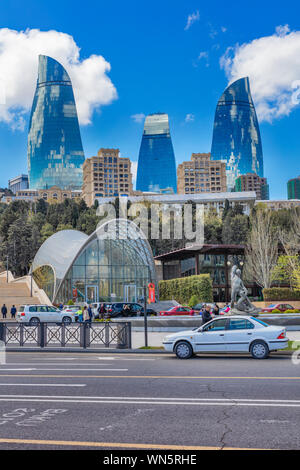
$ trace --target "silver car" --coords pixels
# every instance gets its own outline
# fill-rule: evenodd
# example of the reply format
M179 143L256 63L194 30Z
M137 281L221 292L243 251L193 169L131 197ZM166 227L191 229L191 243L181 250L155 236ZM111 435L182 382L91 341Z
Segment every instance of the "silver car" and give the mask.
M27 323L34 325L38 324L42 322L48 322L63 323L68 324L75 321L75 317L71 312L67 312L61 311L57 308L53 306L43 305L24 305L19 307L16 317L17 321Z

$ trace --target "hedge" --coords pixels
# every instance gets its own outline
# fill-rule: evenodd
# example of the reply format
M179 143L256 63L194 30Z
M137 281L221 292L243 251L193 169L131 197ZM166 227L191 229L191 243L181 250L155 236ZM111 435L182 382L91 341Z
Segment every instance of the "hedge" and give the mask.
M182 304L187 304L192 296L197 296L200 302L213 302L213 295L212 282L211 278L209 274L201 274L192 276L162 281L159 282L159 296L160 300L169 300L174 299L178 302Z
M265 301L289 301L296 300L294 301L300 300L300 291L299 289L297 290L289 288L277 287L273 287L271 288L267 288L263 289L263 296Z

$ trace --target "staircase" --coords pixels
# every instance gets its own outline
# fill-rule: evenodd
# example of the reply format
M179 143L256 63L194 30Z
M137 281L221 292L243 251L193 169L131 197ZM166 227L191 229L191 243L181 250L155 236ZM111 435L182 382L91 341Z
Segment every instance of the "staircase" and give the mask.
M24 281L21 279L16 282L11 280L11 276L9 276L9 281L7 284L6 273L2 273L0 276L0 316L2 320L1 309L2 305L5 304L8 310L7 318L10 319L10 310L13 304L18 309L21 305L28 304L39 304L41 303L38 297L35 296L31 297L30 294L30 287L28 287L28 282Z

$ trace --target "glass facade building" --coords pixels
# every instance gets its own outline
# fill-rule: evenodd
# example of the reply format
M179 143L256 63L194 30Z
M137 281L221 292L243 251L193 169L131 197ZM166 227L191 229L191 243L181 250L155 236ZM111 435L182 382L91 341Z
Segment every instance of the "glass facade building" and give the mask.
M232 190L235 184L235 180L241 175L249 173L256 173L258 176L263 177L263 156L261 139L258 121L250 90L249 79L246 77L238 80L231 84L224 92L218 102L215 114L211 154L212 160L222 160L226 162L227 186L228 190Z
M39 55L38 79L30 117L27 154L28 158L29 184L31 189L45 189L55 186L65 189L81 189L82 183L82 167L84 160L84 156L75 102L71 81L66 71L60 63L50 57Z
M66 230L60 231L48 238L39 249L34 259L32 269L33 275L39 287L45 291L52 302L59 303L65 303L71 299L81 302L108 302L115 301L134 302L143 297L143 288L151 282L157 284L154 262L150 246L144 235L133 222L123 219L114 219L103 224L90 236L75 230Z
M168 188L176 193L177 189L176 174L176 168L175 157L170 132L168 115L160 113L148 115L145 120L144 129L139 153L136 189L145 192L149 191L160 192Z
M289 180L287 184L288 198L289 200L294 199L300 199L300 176L297 176L299 177Z

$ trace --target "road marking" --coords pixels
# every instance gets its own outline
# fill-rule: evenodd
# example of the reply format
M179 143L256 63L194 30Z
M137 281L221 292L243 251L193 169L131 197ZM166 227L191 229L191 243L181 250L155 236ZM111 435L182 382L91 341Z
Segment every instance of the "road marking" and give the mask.
M181 379L186 380L190 379L195 380L220 379L225 380L300 380L300 377L288 377L284 376L274 377L259 377L220 376L154 376L146 376L140 375L136 376L130 375L62 375L66 378L90 378L129 379ZM0 370L0 377L28 377L59 378L63 377L60 375L42 374L23 375L21 374L12 375L14 374L2 374ZM64 370L65 369L53 369L57 371ZM102 369L106 371L110 371L110 369ZM11 370L17 370L16 368ZM4 372L8 369L4 370Z
M26 386L35 387L33 386L42 387L84 387L87 385L85 384L46 384L28 383L0 383L0 386Z
M193 446L166 444L156 444L128 443L106 442L71 441L40 440L26 439L22 439L0 438L0 443L17 444L49 445L60 446L96 447L103 448L111 448L134 449L155 449L178 450L268 450L266 449L240 448L225 447L227 448L219 447L197 446Z
M140 404L183 406L244 406L267 407L290 407L295 408L300 407L300 400L277 400L235 399L204 399L166 398L161 398L153 399L153 397L147 398L142 398L136 397L132 398L126 397L117 397L79 396L74 396L28 395L16 395L10 394L8 395L0 395L0 401L37 402L73 403L114 404Z
M74 371L74 369L66 368L47 368L41 367L43 368L37 368L19 369L15 368L9 369L0 369L0 373L2 371L6 372L7 371L37 371L41 370L50 371ZM128 371L128 369L119 369L113 368L115 369L99 368L84 368L78 369L77 367L76 371L115 371L119 372L124 371Z
M29 362L25 363L11 363L3 364L2 367L9 366L13 366L18 365L23 366L21 365L34 366L48 366L52 365L63 366L64 364L54 362L52 363L44 363L32 362ZM96 366L94 365L101 366L107 366L107 363L103 363L103 364L97 362L95 363L76 363L68 364L69 367L78 366ZM0 372L1 370L5 370L7 369L2 369L0 365ZM12 369L15 370L17 369ZM69 369L72 370L74 369Z

